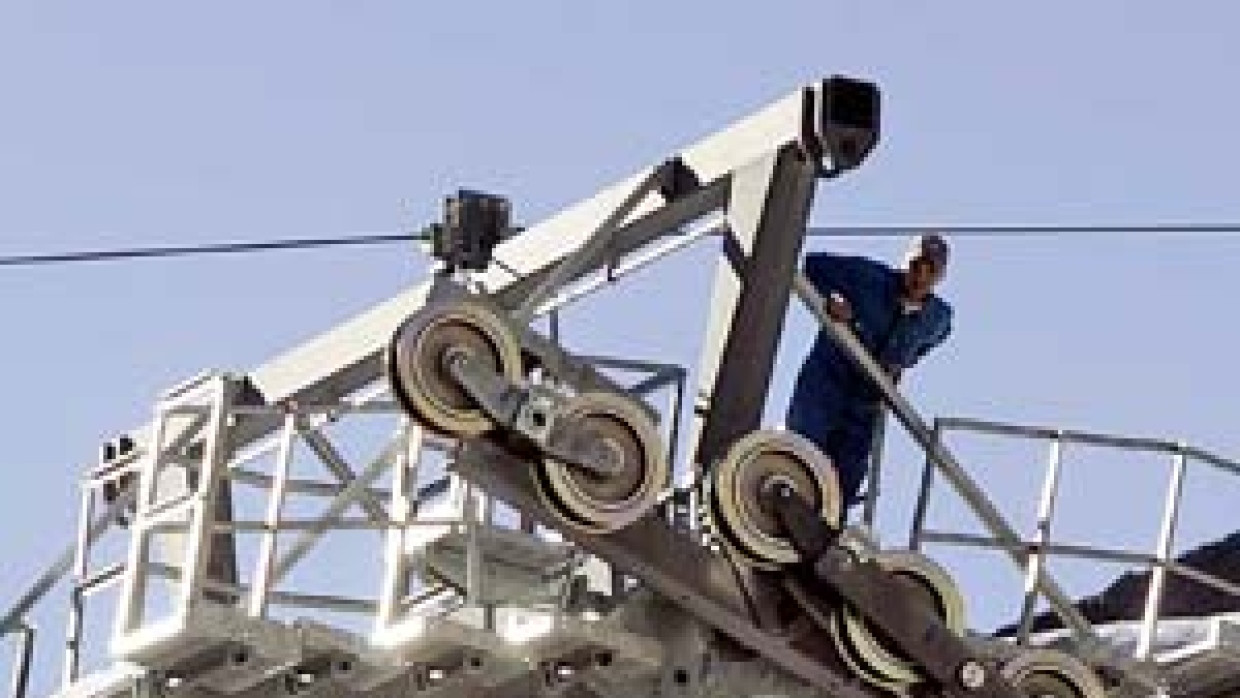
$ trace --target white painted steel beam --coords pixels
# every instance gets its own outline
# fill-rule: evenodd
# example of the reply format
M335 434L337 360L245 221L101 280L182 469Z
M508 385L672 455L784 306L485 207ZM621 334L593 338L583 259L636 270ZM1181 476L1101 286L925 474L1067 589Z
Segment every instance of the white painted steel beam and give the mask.
M752 115L680 151L677 156L703 186L702 196L691 195L670 204L657 194L644 198L625 219L617 234L617 252L630 252L726 203L727 181L734 171L759 158L799 143L807 152L825 152L820 101L823 84L817 83L794 91ZM382 355L397 325L422 306L431 284L422 283L399 294L276 357L254 370L248 377L264 402L332 403L382 377ZM517 280L509 272L494 267L475 276L482 287L497 295L504 305L514 307L520 297L561 261L585 245L589 237L655 169L649 166L631 177L605 189L497 246L495 257L524 276ZM277 417L255 417L236 434L248 441L274 431L281 424ZM148 445L150 425L128 432L142 450ZM575 276L591 273L605 266L596 258Z

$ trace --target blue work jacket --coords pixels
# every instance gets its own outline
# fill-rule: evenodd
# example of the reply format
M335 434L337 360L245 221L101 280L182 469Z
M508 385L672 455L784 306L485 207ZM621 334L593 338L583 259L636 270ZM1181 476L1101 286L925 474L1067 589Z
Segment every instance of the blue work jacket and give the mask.
M806 256L805 273L820 294L838 293L850 303L853 311L852 329L877 361L885 367L910 368L929 351L945 340L951 330L952 310L949 304L935 295L928 296L918 309L906 312L901 302L902 282L901 272L877 261L861 257L817 253ZM879 392L827 333L820 331L802 369L794 399L812 399L817 390L806 389L821 381L832 381L834 390L822 391L827 394L844 394L868 402L878 402Z

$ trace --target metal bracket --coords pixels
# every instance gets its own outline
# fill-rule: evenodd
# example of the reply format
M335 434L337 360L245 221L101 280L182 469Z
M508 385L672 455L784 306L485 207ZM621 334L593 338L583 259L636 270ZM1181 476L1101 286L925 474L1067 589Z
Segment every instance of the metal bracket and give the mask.
M490 306L498 319L502 320L516 337L525 357L531 359L558 382L570 386L577 392L594 391L606 391L622 394L626 392L624 388L591 365L590 361L567 352L562 346L524 325L519 324L497 298L472 292L448 278L437 278L429 292L428 301L448 302L460 299L465 299ZM637 405L653 419L658 420L658 414L645 402L637 401Z
M599 475L611 475L619 472L622 464L591 431L575 427L574 421L561 414L566 400L555 392L544 388L510 383L497 373L465 353L458 353L448 359L451 374L480 407L506 430L514 431L532 442L546 455Z
M516 428L523 404L527 401L528 392L520 386L509 383L504 377L478 361L468 353L452 351L450 356L446 357L447 369L459 386L465 390L478 406L500 425L509 428ZM527 415L523 422L529 422L533 419Z

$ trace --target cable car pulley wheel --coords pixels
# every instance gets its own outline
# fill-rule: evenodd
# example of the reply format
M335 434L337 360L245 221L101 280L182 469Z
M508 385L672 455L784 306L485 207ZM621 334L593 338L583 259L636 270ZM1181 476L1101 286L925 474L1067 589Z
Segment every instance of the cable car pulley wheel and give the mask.
M887 690L899 693L909 686L923 681L924 677L914 664L876 630L854 609L846 605L837 611L829 627L839 653L856 673L871 684ZM958 587L946 571L924 555L910 551L883 551L874 556L874 563L903 582L908 592L933 611L951 633L961 636L965 629L964 602Z
M485 305L468 299L428 305L407 319L396 331L388 351L388 370L393 392L405 411L429 428L457 438L476 436L492 429L493 421L461 386L448 367L455 356L466 356L514 383L521 378L521 357L519 343L503 320Z
M536 469L538 490L543 500L566 524L591 533L604 534L618 530L632 523L648 512L667 485L670 473L657 429L647 414L627 398L609 393L592 392L572 396L555 417L555 429L567 428L584 430L614 467L614 472L597 472L549 457L544 458Z
M736 442L713 467L708 483L706 496L712 528L719 533L721 542L747 564L768 568L797 562L801 557L784 531L778 517L769 504L769 487L787 485L829 524L838 528L843 505L837 475L829 459L810 442L797 434L787 431L759 430L746 435Z
M1020 691L1031 698L1105 698L1108 693L1095 673L1077 658L1060 651L1045 648L1026 649L1002 666L1001 674Z

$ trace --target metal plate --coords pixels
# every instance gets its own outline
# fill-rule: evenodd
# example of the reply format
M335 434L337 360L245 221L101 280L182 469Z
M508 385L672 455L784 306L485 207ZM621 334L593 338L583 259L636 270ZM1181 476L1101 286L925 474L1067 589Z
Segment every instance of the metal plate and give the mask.
M833 526L839 526L842 508L838 478L829 459L807 440L793 432L760 430L748 434L734 444L712 470L707 493L708 511L725 544L735 549L743 559L759 567L773 567L797 562L800 556L782 531L778 519L764 503L763 489L776 481L788 484Z
M549 507L562 515L566 523L593 533L608 533L627 526L648 512L668 483L670 472L656 427L641 409L627 398L609 393L584 393L571 398L556 420L557 424L592 431L620 466L618 472L605 475L596 473L550 458L544 459L536 470L540 493Z
M404 409L426 426L455 437L476 436L492 428L492 420L457 383L449 372L447 355L461 350L514 383L521 378L520 346L503 320L483 304L460 300L429 305L407 319L396 331L388 350L388 370L394 393Z

